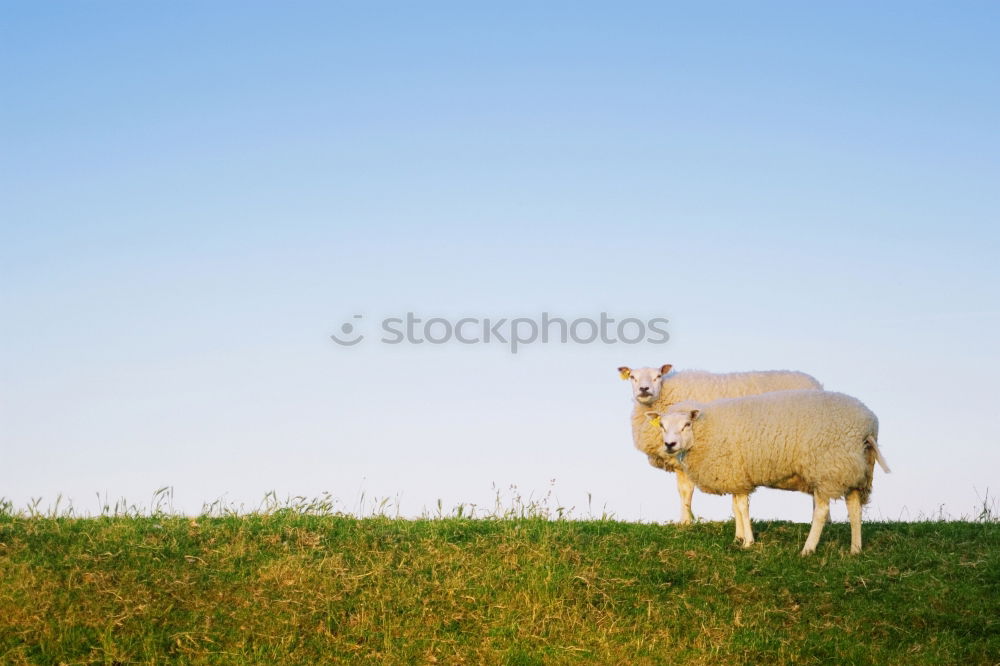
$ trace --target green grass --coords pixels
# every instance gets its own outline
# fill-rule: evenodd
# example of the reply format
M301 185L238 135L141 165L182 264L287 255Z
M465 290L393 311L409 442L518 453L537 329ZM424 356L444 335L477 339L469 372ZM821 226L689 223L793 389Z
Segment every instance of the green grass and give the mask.
M362 519L289 510L194 519L160 514L80 518L17 514L0 509L0 663L281 663L604 664L713 663L1000 663L1000 524L993 522L865 523L865 553L850 557L847 524L828 525L815 557L798 557L808 525L780 522L756 522L758 544L747 552L732 546L732 522L676 527L601 520L581 521L516 518Z

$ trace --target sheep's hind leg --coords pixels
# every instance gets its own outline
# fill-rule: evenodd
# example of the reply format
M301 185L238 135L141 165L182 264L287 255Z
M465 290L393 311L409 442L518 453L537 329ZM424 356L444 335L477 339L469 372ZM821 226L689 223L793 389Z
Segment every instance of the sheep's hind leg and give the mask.
M851 554L857 554L861 552L862 547L861 524L861 503L860 492L857 490L852 490L847 495L846 500L849 518L851 526Z
M677 479L677 487L680 498L681 506L680 524L688 524L692 522L693 518L693 514L691 508L692 499L694 488L694 484L683 470L679 468L675 470Z
M754 543L754 539L749 512L749 494L742 494L740 495L734 495L734 506L737 511L737 518L738 524L742 522L742 540L744 548L748 548Z
M804 556L809 555L814 553L821 534L824 527L829 509L829 499L818 495L814 494L814 505L812 525L804 546L800 554Z
M742 518L740 512L738 495L734 494L732 497L732 509L734 518L735 530L735 540L738 542L742 542L744 538L744 534Z

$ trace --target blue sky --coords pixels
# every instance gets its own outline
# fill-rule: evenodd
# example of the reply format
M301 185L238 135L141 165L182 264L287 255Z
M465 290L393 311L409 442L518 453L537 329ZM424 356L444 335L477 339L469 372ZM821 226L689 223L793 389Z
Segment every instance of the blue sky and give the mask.
M970 513L986 492L1000 488L996 400L1000 217L1000 49L994 35L1000 11L993 3L671 4L508 3L491 7L454 3L23 3L7 3L0 32L0 259L4 324L0 332L0 493L19 504L62 493L93 510L95 492L142 501L159 486L174 486L178 506L191 511L218 497L253 504L266 492L314 495L327 490L350 507L360 495L399 498L405 515L436 503L489 502L493 484L544 494L553 479L562 504L583 506L588 493L624 518L671 520L677 512L672 477L656 472L630 447L628 390L613 368L664 363L720 371L795 367L867 402L882 419L882 445L895 474L878 477L869 514L888 518ZM664 316L672 321L667 345L532 346L513 356L497 346L337 346L326 337L357 312L370 321L408 311L430 316ZM753 515L807 520L808 497L761 490ZM694 511L708 519L726 516L726 500L698 494Z

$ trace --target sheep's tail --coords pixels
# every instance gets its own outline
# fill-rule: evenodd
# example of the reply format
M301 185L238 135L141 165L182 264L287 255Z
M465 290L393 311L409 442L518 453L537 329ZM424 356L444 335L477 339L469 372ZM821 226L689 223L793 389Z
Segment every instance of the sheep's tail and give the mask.
M879 450L876 439L874 435L869 435L866 439L866 446L870 448L875 454L875 459L884 472L890 473L891 471L887 463Z
M868 434L864 441L864 453L866 464L865 475L862 484L855 488L860 494L861 504L867 504L872 490L872 484L874 473L874 469L876 462L880 465L885 472L890 472L888 465L878 449L877 440L874 434Z

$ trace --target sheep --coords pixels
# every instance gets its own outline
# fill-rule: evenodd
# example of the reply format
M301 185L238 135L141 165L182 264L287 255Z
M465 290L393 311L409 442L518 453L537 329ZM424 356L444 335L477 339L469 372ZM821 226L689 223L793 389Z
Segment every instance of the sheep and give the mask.
M814 503L812 526L800 555L814 554L825 522L830 500L845 497L851 526L851 554L861 552L861 508L870 497L875 461L888 473L888 466L878 447L878 419L862 402L845 394L810 390L792 390L702 403L689 401L672 405L665 413L649 410L645 417L661 433L663 454L671 456L702 491L715 494L733 494L738 511L736 518L737 531L742 527L744 548L754 543L748 508L749 494L759 486L812 493Z
M688 400L710 401L721 398L730 398L788 389L810 389L821 390L822 386L816 379L805 373L790 371L761 371L718 374L701 371L670 372L673 365L666 364L658 368L642 368L634 369L624 366L617 368L622 380L631 380L635 404L632 413L633 442L637 449L646 454L650 465L668 472L676 472L678 493L680 497L680 524L689 524L693 519L691 504L694 486L683 471L671 458L661 455L662 443L656 430L649 427L644 413L649 409L665 411L671 404ZM737 519L737 537L742 538L740 524ZM734 497L733 508L735 517L737 507Z

